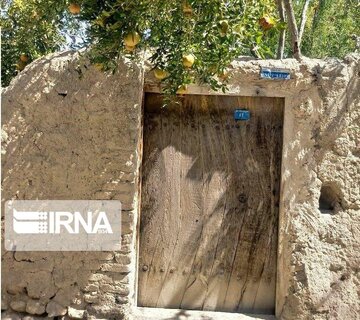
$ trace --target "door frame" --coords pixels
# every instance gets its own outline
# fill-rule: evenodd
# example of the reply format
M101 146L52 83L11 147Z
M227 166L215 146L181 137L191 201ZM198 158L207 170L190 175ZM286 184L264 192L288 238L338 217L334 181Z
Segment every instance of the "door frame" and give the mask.
M290 102L294 93L285 87L280 90L274 90L274 88L267 89L262 86L243 83L231 86L229 84L229 89L226 93L213 91L207 87L193 84L188 86L186 94L191 95L239 96L256 97L284 98L283 126L282 130L283 134L281 162L280 185L279 195L278 234L276 277L275 310L275 315L260 315L267 319L275 319L281 315L284 306L287 293L288 280L278 276L281 272L281 266L285 264L284 257L285 259L282 243L285 231L284 227L285 215L285 210L283 201L285 186L285 166L284 147L289 141L289 137L285 135L285 128L288 127L289 111L292 108ZM135 253L136 257L135 266L134 293L133 314L139 317L146 317L147 309L150 315L155 309L159 320L161 320L160 315L162 314L166 320L173 311L174 316L179 314L179 310L175 309L158 308L142 307L138 306L138 270L140 246L140 229L141 207L141 195L143 152L143 136L145 97L146 93L162 93L161 88L157 82L149 82L145 82L141 110L141 124L139 144L138 149L140 166L139 166L138 189L137 218L135 231ZM214 311L210 312L205 311L200 314L210 316L214 319L225 319L223 315L228 315L231 320L252 319L251 315L246 315L242 313L226 313ZM199 311L186 310L190 316L199 314ZM260 83L268 80L259 80Z

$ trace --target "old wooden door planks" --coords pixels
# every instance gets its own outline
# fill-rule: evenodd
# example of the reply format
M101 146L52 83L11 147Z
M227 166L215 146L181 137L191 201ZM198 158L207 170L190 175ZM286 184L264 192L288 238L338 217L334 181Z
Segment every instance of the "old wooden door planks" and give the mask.
M273 313L275 301L276 253L282 138L283 100L278 98L227 97L223 96L185 96L179 105L162 108L161 95L147 93L145 106L141 223L140 236L138 302L142 306L154 307ZM250 120L242 122L234 121L233 114L235 108L245 108L251 112Z

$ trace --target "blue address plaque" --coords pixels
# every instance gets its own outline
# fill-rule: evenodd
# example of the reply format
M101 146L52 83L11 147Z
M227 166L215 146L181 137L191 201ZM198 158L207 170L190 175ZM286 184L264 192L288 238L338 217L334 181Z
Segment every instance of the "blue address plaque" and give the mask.
M268 79L288 80L290 79L290 70L284 69L279 69L265 68L261 68L260 74L260 78Z
M234 112L234 119L237 120L241 120L245 121L250 119L250 111L242 109L236 109Z

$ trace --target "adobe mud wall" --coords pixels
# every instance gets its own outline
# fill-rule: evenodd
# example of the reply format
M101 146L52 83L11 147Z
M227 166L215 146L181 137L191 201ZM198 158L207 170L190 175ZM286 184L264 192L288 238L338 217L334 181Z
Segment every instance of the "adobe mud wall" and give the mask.
M41 59L29 66L3 93L3 147L6 152L3 156L3 199L114 199L122 201L122 250L118 252L38 252L32 253L3 251L3 308L35 315L45 314L51 317L65 315L81 318L90 314L118 314L123 305L127 305L134 294L134 272L129 272L135 269L134 231L138 192L138 181L140 125L143 79L143 72L135 65L122 65L115 76L106 75L89 66L75 53L63 53Z
M66 52L45 57L29 65L2 93L3 154L2 163L2 200L19 199L117 199L123 203L123 223L122 250L118 252L8 252L3 249L2 306L4 319L65 316L71 318L136 319L137 230L139 218L139 176L141 160L142 122L142 99L144 91L158 91L158 84L144 67L124 61L114 75L102 74L75 53ZM344 60L305 60L300 63L292 59L280 61L243 59L232 63L229 94L251 96L276 96L285 98L284 137L283 151L277 286L277 318L282 319L357 319L360 313L360 139L359 56L349 56ZM259 75L260 66L290 68L292 79L287 81L260 80ZM213 94L204 87L190 86L189 94ZM320 192L322 205L319 210Z

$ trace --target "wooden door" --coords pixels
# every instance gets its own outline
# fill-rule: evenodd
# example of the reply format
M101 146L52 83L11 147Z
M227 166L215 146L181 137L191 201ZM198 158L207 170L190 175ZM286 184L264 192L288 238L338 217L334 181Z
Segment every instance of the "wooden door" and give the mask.
M276 262L283 115L283 99L275 98L186 95L178 105L162 108L161 95L147 93L145 101L140 240L138 300L139 306L240 312L274 313L275 302ZM234 121L235 108L244 108L250 111L251 116L249 121Z

